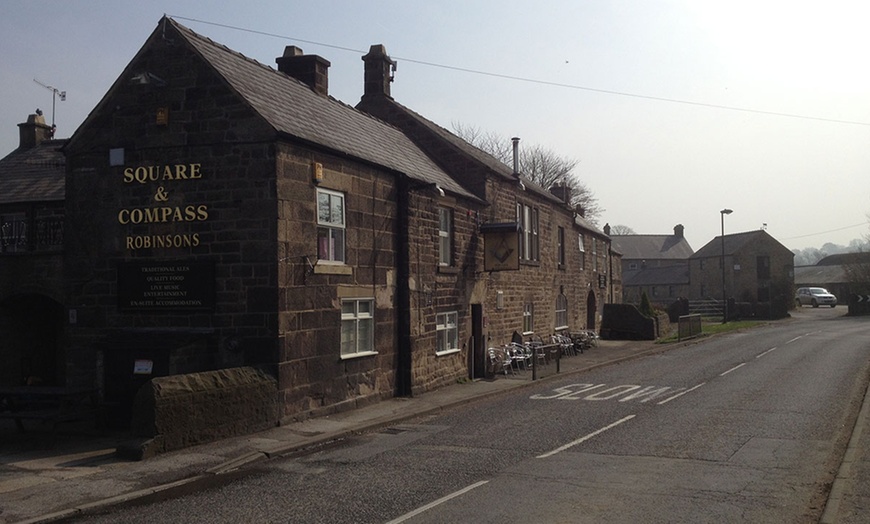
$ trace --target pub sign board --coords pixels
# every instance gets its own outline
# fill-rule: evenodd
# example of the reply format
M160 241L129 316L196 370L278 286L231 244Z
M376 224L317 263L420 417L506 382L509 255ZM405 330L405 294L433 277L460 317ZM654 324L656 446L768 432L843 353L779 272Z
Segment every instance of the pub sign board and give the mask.
M213 262L165 261L151 261L147 262L123 262L118 265L118 287L119 309L123 311L148 311L213 310L215 305L215 266Z
M484 237L484 271L493 271L519 270L519 227L517 223L493 223L481 225L480 230Z

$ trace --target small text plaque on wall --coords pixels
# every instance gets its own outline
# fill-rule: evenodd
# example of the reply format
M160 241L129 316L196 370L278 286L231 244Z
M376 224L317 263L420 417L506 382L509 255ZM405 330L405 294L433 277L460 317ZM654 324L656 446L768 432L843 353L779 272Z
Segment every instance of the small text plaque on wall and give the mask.
M123 311L167 311L190 310L213 310L215 303L215 264L210 262L148 261L150 262L122 262L118 269L118 287L119 309Z

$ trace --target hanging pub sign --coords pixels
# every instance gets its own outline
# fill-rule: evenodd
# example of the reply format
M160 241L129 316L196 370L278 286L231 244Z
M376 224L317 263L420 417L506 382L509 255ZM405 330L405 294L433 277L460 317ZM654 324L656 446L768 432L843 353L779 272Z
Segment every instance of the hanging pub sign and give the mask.
M118 269L118 287L119 309L123 311L166 311L189 310L213 310L215 303L215 265L211 262L151 261L147 262L121 262Z
M484 237L484 267L485 271L519 270L519 252L518 223L492 223L480 225L480 230Z

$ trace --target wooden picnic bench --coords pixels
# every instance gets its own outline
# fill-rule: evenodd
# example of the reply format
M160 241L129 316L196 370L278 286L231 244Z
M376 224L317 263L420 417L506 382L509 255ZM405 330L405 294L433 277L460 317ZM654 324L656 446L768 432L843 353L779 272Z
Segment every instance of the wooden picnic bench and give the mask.
M86 388L74 388L47 386L19 386L15 387L0 387L0 419L10 419L14 420L19 431L25 432L23 420L30 420L48 423L55 429L58 423L78 420L98 414L99 408L96 398L97 390Z

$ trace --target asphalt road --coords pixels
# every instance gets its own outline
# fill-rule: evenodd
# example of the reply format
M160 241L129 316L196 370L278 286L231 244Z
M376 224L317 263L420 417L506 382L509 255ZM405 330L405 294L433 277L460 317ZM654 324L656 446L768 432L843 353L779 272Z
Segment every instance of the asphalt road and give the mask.
M266 462L221 479L219 484L199 492L85 518L79 522L302 522L306 523L583 522L818 522L870 375L870 321L842 317L846 308L802 309L795 312L793 321L714 338L660 354L575 375L434 416L343 441L304 456Z

